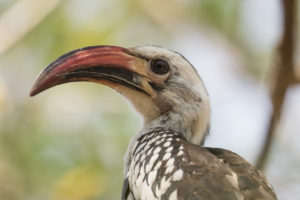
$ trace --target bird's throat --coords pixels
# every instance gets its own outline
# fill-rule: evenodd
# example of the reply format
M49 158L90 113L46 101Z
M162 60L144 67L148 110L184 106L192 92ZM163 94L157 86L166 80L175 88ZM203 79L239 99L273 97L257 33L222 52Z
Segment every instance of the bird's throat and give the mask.
M183 136L186 140L197 145L203 145L205 138L206 137L209 130L209 119L201 118L198 113L196 113L188 115L188 116L182 113L169 111L160 116L152 121L148 124L145 124L145 125L144 129L139 133L144 133L151 129L155 128L164 127L169 130L171 130L178 133Z

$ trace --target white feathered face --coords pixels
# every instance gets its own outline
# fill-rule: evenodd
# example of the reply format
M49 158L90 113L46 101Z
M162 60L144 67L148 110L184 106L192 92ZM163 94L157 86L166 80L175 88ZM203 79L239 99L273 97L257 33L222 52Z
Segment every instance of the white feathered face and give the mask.
M176 129L181 132L186 132L187 139L194 143L198 144L203 142L203 137L208 133L210 118L210 105L208 95L203 83L195 68L179 53L154 46L141 46L139 47L131 48L134 55L141 57L148 61L146 66L147 70L147 77L151 80L150 84L154 91L153 102L157 106L160 113L157 117L160 117L160 122L164 126L169 123L170 128Z
M196 70L181 54L155 46L141 46L139 47L131 48L130 51L136 56L148 61L141 67L145 69L145 73L143 75L148 79L151 86L155 91L156 95L161 99L167 98L170 105L173 102L179 101L182 103L195 103L200 102L208 99L208 95L201 79Z
M75 50L62 56L50 64L41 74L34 86L31 92L32 96L51 87L64 83L78 81L86 81L95 82L106 85L114 89L129 99L137 110L144 116L146 126L150 124L169 126L176 131L186 132L187 139L195 143L199 143L205 132L209 123L210 109L208 96L202 81L195 69L183 56L178 53L155 46L141 46L128 49L114 46L93 46Z

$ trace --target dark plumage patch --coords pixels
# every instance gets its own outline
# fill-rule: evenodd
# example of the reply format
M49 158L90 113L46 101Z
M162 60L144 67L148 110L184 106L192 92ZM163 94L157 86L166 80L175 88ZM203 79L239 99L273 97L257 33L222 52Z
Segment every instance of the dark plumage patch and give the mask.
M158 199L169 199L170 196L176 194L178 200L194 199L231 200L238 200L242 198L246 199L266 199L275 200L276 196L272 190L267 184L266 179L246 161L236 154L223 149L213 148L206 148L194 145L190 143L180 134L174 131L162 128L155 128L150 130L138 138L136 147L133 151L130 163L136 167L139 162L139 166L143 166L143 170L140 167L138 177L144 173L143 183L148 185L154 197ZM157 169L155 179L150 181L150 173ZM136 188L142 185L135 185L135 181L129 184ZM158 155L154 162L151 160L156 153ZM182 175L176 177L176 172ZM157 168L156 167L160 161L161 165ZM171 185L163 185L168 183L169 181ZM139 199L138 195L134 198ZM135 170L129 173L134 173Z

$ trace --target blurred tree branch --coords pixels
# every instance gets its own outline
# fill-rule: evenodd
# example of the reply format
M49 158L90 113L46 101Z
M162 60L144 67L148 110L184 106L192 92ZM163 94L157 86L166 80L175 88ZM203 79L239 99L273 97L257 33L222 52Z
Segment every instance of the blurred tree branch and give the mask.
M296 24L296 18L297 0L282 0L283 12L283 18L284 27L282 39L278 49L277 72L272 90L272 100L273 112L269 124L268 130L262 150L258 158L256 165L257 169L263 169L266 163L266 159L270 151L270 148L272 144L278 122L279 122L284 101L286 93L289 87L290 86L296 83L300 83L300 79L296 77L294 63L295 36Z
M10 8L0 16L0 55L11 47L20 40L31 30L37 25L52 11L57 7L62 0L19 0Z
M294 73L294 77L293 84L300 84L300 64L298 64L295 66Z

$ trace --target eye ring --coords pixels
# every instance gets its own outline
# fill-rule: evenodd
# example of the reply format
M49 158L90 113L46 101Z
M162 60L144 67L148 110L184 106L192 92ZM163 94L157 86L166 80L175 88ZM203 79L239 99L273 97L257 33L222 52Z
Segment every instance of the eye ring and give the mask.
M167 74L170 70L170 67L167 61L159 58L157 59L151 60L150 64L152 72L154 72L154 73L159 75L163 75Z

